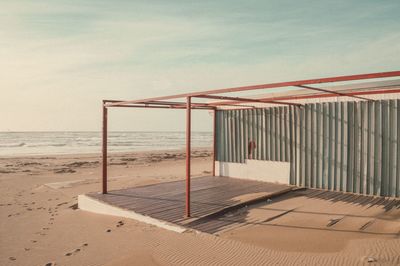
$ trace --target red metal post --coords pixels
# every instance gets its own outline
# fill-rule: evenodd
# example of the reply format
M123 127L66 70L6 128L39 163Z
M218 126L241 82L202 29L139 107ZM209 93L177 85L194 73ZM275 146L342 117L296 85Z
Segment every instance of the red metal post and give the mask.
M215 108L213 111L213 160L212 175L215 176L215 170L216 154L216 112L217 112Z
M107 121L108 115L107 109L104 105L104 101L103 104L103 118L102 137L102 192L103 194L107 194Z
M186 217L190 217L190 184L191 164L190 160L191 158L191 97L187 97L186 116Z

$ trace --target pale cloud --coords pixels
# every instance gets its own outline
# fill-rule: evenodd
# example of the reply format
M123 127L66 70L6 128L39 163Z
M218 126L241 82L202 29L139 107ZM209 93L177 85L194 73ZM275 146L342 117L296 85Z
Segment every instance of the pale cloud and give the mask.
M133 99L207 89L324 76L393 70L399 69L400 47L399 18L389 16L400 8L395 1L377 5L372 2L354 12L342 2L328 6L344 13L333 14L318 1L309 1L307 6L286 2L286 6L280 7L273 0L266 10L266 0L234 8L234 4L190 2L186 4L154 2L150 5L143 1L124 2L92 1L9 1L0 4L0 77L2 98L0 108L2 119L0 130L98 130L100 126L100 100L105 99ZM166 112L135 110L112 111L111 129L144 130L179 130L184 128L183 112L171 111L170 121L164 116ZM206 130L211 128L208 114L196 115L195 130ZM321 12L319 17L309 18ZM252 4L261 6L255 9Z

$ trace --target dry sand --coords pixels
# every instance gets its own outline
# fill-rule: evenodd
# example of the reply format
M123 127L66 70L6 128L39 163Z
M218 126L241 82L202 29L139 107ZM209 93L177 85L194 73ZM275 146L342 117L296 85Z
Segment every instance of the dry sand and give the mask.
M298 265L379 264L395 265L400 263L400 241L398 237L382 235L368 235L357 233L330 232L265 225L248 226L225 232L218 236L192 232L179 234L132 220L94 214L82 211L76 209L77 195L100 190L100 158L96 155L65 155L63 156L35 156L0 159L0 265L249 265L294 264ZM185 166L184 153L181 151L149 152L129 154L112 154L110 162L110 177L109 188L113 189L183 179ZM209 152L205 150L196 150L194 154L192 170L194 176L209 175L211 170L211 162ZM321 202L317 204L310 199L300 199L296 204L303 206L301 211L314 211L328 208ZM303 213L297 213L278 221L285 225L294 221L307 224L307 219L314 219ZM249 213L250 218L268 215L270 205L264 208L259 206ZM398 229L398 215L393 213L392 222L385 230L392 232ZM283 201L273 208L291 208L293 202ZM348 206L334 206L352 213ZM359 221L349 221L342 226L349 226ZM320 244L332 240L332 245ZM369 257L377 262L367 263ZM313 223L318 225L318 218Z

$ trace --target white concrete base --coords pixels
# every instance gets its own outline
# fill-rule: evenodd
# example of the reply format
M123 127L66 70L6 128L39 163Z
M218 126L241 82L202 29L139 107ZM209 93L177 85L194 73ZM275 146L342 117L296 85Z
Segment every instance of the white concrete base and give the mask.
M288 162L269 161L257 160L253 160L247 159L245 163L241 163L223 162L216 161L216 173L222 176L252 180L268 182L273 182L283 184L289 184L290 174L290 163Z
M181 233L187 230L182 227L162 221L156 219L151 217L140 214L130 210L127 210L113 206L98 200L92 198L85 195L78 195L78 208L82 210L100 214L116 216L128 218L132 219L149 224L172 231Z

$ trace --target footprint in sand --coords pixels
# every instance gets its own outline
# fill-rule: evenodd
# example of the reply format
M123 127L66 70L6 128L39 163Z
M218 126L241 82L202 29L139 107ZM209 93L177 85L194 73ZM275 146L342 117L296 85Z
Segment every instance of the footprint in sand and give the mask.
M71 256L76 254L82 250L83 250L83 248L88 246L88 243L84 243L84 244L74 250L74 251L66 253L65 256Z

